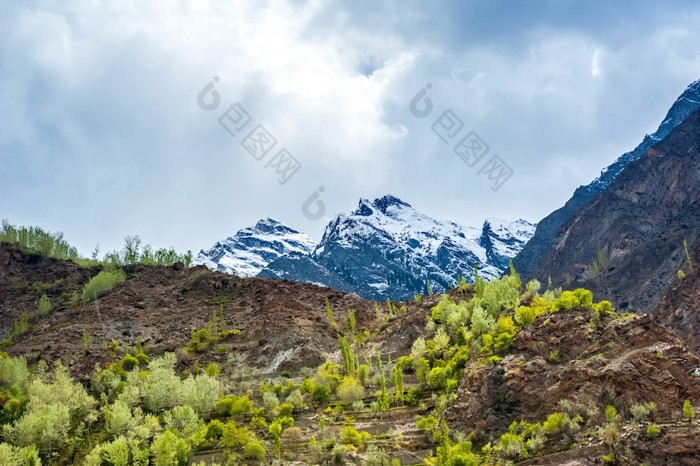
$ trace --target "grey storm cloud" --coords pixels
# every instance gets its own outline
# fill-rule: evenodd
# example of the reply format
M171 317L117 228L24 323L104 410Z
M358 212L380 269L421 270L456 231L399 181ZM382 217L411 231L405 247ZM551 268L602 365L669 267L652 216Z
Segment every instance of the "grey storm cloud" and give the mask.
M564 203L578 185L591 181L601 169L653 131L686 85L700 77L700 7L694 2L543 1L539 2L468 1L291 1L236 2L0 1L0 218L62 231L85 255L99 242L103 251L119 247L126 234L137 234L155 246L199 250L268 215L319 238L327 221L339 212L353 210L358 200L392 193L430 216L478 227L486 216L537 221ZM478 168L467 166L431 128L437 118L448 110L462 121L464 134L474 130L514 173L497 192ZM278 143L260 162L243 147L243 137L260 124ZM235 103L252 118L242 133L231 135L218 120ZM302 167L283 185L269 160L282 148ZM435 107L430 116L418 119L409 109L409 101L423 88ZM197 104L197 94L211 82L220 98L219 107L207 112ZM316 193L326 209L317 221L302 213L302 204Z

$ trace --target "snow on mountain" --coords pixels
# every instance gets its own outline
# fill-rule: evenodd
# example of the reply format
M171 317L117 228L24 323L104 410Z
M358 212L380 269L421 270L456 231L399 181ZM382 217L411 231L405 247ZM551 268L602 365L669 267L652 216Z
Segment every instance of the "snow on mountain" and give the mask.
M250 227L239 230L235 235L217 243L207 250L201 250L195 259L193 264L203 264L212 270L216 270L241 276L255 276L272 261L286 254L294 253L301 254L310 254L316 246L316 242L310 237L291 228L274 219L268 218L258 222L254 227Z
M326 227L322 240L311 256L287 255L272 262L258 275L322 284L346 291L354 292L368 299L404 299L412 296L414 292L425 292L428 280L434 292L440 292L455 284L458 274L473 282L473 266L477 266L480 276L490 279L500 276L507 267L509 258L516 254L534 232L535 226L522 220L511 222L489 218L481 229L464 227L453 222L436 220L417 211L407 203L390 194L372 201L361 199L356 210L349 215L340 215Z

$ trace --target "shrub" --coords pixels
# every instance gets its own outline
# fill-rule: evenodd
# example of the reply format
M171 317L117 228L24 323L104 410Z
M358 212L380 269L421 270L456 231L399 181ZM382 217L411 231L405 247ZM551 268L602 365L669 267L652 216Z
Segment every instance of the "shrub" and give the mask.
M515 434L509 432L502 435L499 441L498 448L503 454L505 456L509 458L516 458L521 455L524 451L524 447L522 438Z
M651 439L655 439L661 435L661 431L659 427L657 425L653 424L649 424L647 427L646 434L647 438Z
M342 441L344 445L352 445L356 447L360 447L365 445L370 438L370 434L367 432L361 432L356 429L352 426L346 425L343 431L343 437Z
M205 370L205 374L214 377L218 376L220 373L219 365L213 362L207 366Z
M247 414L253 410L253 404L247 396L243 396L241 397L235 397L230 409L229 414L232 416L242 416Z
M271 413L275 411L279 405L279 400L277 396L274 392L270 391L266 391L263 395L262 399L263 405L266 410Z
M126 354L122 360L121 364L125 371L130 371L137 367L138 367L139 363L138 359L128 354Z
M684 420L685 419L689 421L690 422L694 419L695 415L695 412L693 407L690 401L686 400L683 405L682 412Z
M247 444L255 439L254 433L247 428L239 425L234 421L230 421L224 425L222 436L222 443L226 446L237 450L241 450Z
M297 443L301 441L303 437L302 429L298 427L289 427L284 429L281 435L282 438L286 441L294 443Z
M537 317L535 309L531 307L521 306L516 311L515 315L515 319L522 328L526 327L532 323Z
M616 428L612 427L611 428L605 429L602 434L602 438L603 442L611 448L615 448L618 443L620 435L619 431Z
M559 433L564 423L564 414L556 412L550 415L547 419L543 424L544 429L547 434L554 434Z
M606 420L607 423L612 424L616 423L619 419L618 413L615 407L609 404L606 408L605 412Z
M40 299L39 302L38 306L39 314L41 315L45 315L51 310L52 306L49 299L46 295L47 294L43 294Z
M636 421L641 421L650 415L650 410L648 405L643 405L635 404L630 407L630 412Z
M362 462L362 466L389 466L389 461L384 450L376 445L368 445L366 453L366 459Z
M409 389L406 396L405 400L407 404L413 406L417 405L423 393L421 387L414 387Z
M330 400L330 388L324 385L314 385L311 394L313 401L317 403L324 403Z
M293 404L289 403L284 403L279 405L278 410L280 416L291 416L295 408Z
M447 374L445 368L441 367L436 367L429 371L427 379L428 384L433 388L442 388L445 386L447 379Z
M253 440L245 444L243 448L243 455L245 459L251 460L260 461L265 459L265 450L263 446L257 440Z
M99 298L109 293L115 285L125 281L126 277L122 270L116 270L113 272L101 271L84 286L82 294L82 301L86 303Z
M159 466L171 466L173 465L182 466L186 465L191 454L191 448L186 441L180 438L170 430L166 430L163 434L158 435L154 438L151 449L154 459L154 465Z
M198 415L203 416L208 416L214 410L218 400L220 391L219 382L213 377L205 374L194 377L191 376L182 382L182 388L181 392L185 402L195 410Z
M365 394L364 386L354 377L350 376L346 376L340 385L337 389L337 394L342 403L347 404L351 404L360 399L364 398Z
M418 419L416 422L416 427L427 435L431 433L437 425L437 419L433 416L429 416Z
M135 357L140 365L145 365L149 363L149 358L145 353L141 352L140 352L136 354Z
M215 420L211 420L207 426L205 437L207 439L218 439L222 436L224 428L224 424L218 419L213 419Z

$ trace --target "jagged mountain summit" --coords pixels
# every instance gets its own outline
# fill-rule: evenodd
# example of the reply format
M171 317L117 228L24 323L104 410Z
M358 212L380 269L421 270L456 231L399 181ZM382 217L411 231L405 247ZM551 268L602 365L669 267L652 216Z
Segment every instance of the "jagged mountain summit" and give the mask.
M283 255L292 253L309 254L314 250L317 244L312 238L274 219L266 218L258 222L255 226L239 230L235 235L217 243L207 250L201 250L193 262L197 265L202 264L215 271L220 271L241 276L255 276L268 264Z
M632 162L637 160L653 146L668 136L673 130L690 116L696 109L700 108L700 79L689 85L686 89L670 108L664 120L653 134L647 134L639 145L633 150L624 154L602 171L600 176L587 185L578 187L573 195L564 206L550 214L539 222L534 236L513 260L516 268L524 278L529 278L542 262L555 236L561 227L582 207L607 188L620 174L625 167Z
M368 299L390 299L399 300L409 298L416 292L425 292L429 280L434 292L443 291L456 283L458 274L472 282L474 278L473 268L476 264L481 276L491 279L500 276L507 267L509 261L524 245L534 233L535 225L523 220L512 222L488 218L481 229L464 227L453 222L436 220L415 210L411 205L389 194L372 201L361 199L356 210L349 215L338 215L326 228L322 239L312 254L289 254L272 261L258 276L308 282L356 293Z

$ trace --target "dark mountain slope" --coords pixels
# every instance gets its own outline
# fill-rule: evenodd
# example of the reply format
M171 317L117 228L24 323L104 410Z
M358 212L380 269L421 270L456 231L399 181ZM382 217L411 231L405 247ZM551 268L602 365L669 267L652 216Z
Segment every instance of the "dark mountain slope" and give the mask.
M654 308L675 276L684 259L683 244L684 238L692 247L700 238L700 209L697 202L700 197L700 110L696 110L692 115L638 160L629 164L625 169L605 190L568 220L555 236L551 247L533 276L546 280L550 274L555 284L571 287L583 284L599 296L613 301L615 305L646 313ZM592 265L599 255L606 259L598 275Z
M515 267L523 277L530 277L544 259L554 237L565 222L584 205L604 190L622 171L628 164L640 158L647 150L667 136L675 128L700 106L700 79L690 85L671 107L664 120L654 134L645 136L644 140L632 151L624 154L613 163L602 171L600 177L587 185L577 188L573 195L565 205L553 212L538 223L535 234L520 252L513 260Z

